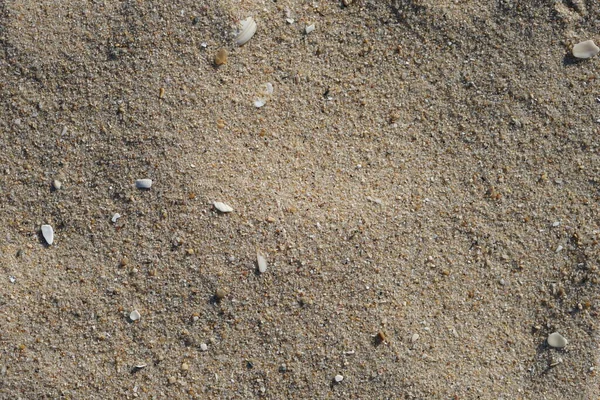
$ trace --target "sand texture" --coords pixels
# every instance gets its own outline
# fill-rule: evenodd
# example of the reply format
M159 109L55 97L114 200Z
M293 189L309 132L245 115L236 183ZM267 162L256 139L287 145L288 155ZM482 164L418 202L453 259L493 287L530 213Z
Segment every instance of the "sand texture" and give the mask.
M572 45L591 38L600 44L600 7L592 0L353 0L248 0L194 1L0 0L0 399L598 399L599 390L600 226L600 57L577 61L571 55ZM235 45L234 28L249 15L257 22L257 33L242 47ZM565 348L550 348L545 339L556 331L569 341ZM40 230L45 224L53 226L54 243L48 246ZM137 179L152 179L151 189L136 188ZM257 272L257 253L268 263L264 273ZM218 212L213 202L230 205L232 212Z

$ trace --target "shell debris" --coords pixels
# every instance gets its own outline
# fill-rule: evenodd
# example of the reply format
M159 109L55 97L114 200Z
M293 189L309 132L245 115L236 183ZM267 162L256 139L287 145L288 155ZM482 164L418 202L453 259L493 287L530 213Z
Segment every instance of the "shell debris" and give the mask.
M238 34L235 40L237 45L241 46L248 42L255 34L257 29L257 25L255 21L251 16L240 22L240 29Z
M595 44L593 40L587 40L574 45L572 50L573 56L577 58L584 59L590 58L596 55L600 52L600 48Z
M135 183L136 188L141 189L150 189L153 183L154 182L150 179L137 179Z
M264 273L267 271L267 262L265 257L261 254L257 252L257 264L259 273L263 274Z
M134 310L130 313L129 317L131 320L132 321L136 321L140 319L141 317L140 313L136 310Z
M42 235L49 246L53 244L54 234L53 229L51 225L42 225L41 228Z
M213 202L213 205L219 212L224 213L229 213L233 211L233 208L227 204L226 204L222 202Z
M314 31L316 28L314 24L313 24L306 26L305 31L305 32L307 35Z

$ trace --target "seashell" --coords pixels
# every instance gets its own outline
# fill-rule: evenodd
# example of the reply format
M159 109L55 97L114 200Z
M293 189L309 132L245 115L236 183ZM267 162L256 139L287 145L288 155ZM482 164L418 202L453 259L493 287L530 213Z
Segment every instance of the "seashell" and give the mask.
M130 314L129 318L130 318L131 321L136 321L140 319L141 317L140 313L136 310L133 310Z
M257 253L257 260L258 270L260 274L265 273L267 270L267 262L264 256L259 253Z
M562 336L562 335L557 332L551 333L548 337L547 341L550 346L556 348L563 348L568 344L568 340Z
M135 186L139 189L150 189L152 185L153 181L150 179L138 179L137 181L136 179Z
M224 203L220 202L214 202L213 205L219 212L224 213L228 213L233 211L233 208L230 206Z
M53 238L54 234L52 226L48 225L42 225L41 227L41 231L44 238L48 245L52 245L53 243Z
M111 221L114 223L118 222L116 221L122 216L118 213L116 213L112 216Z
M574 57L582 59L586 59L594 56L600 52L600 48L595 44L593 40L588 40L574 45L572 52Z
M240 29L239 33L236 38L236 42L239 46L243 45L251 39L255 33L257 29L257 24L251 16L246 19L240 22Z
M259 98L254 101L254 105L256 108L260 108L264 106L266 103L265 99L261 98Z
M307 35L316 29L314 24L310 24L312 25L306 26L305 31Z

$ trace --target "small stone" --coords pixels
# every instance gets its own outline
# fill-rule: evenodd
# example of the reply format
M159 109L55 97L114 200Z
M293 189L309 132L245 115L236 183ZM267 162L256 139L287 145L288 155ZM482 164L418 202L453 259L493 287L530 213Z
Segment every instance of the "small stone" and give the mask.
M174 376L170 376L168 379L169 384L173 385L174 384L176 383L176 378Z
M258 253L257 254L257 261L258 269L259 273L263 274L264 273L267 271L267 262L265 258L265 257Z
M568 340L562 336L562 335L557 332L551 333L548 337L547 341L550 346L556 348L563 348L568 344Z
M227 63L228 59L228 55L226 49L222 48L217 51L217 52L214 59L214 62L216 66L220 66Z
M560 226L560 222L559 221L555 221L552 225L553 227L557 227Z
M135 183L136 188L141 189L150 189L153 183L154 182L150 179L137 179Z
M61 181L57 180L54 180L52 184L53 188L56 190L60 190L62 188L62 184Z
M419 338L420 337L419 334L416 333L412 335L411 340L412 343L416 342Z
M203 343L201 343L200 346L201 351L203 351L203 352L208 350L208 348L207 344Z
M573 56L582 59L586 59L594 56L600 52L600 48L595 44L593 40L589 40L578 43L573 46Z
M133 310L130 314L129 319L130 317L131 321L136 321L140 319L141 317L140 313L136 310Z
M306 34L308 34L315 30L316 29L314 24L310 24L312 25L306 26L305 30Z
M184 362L184 363L181 364L181 370L183 371L187 371L189 370L189 366L188 364Z
M344 377L341 375L339 374L335 376L334 379L336 383L341 383L343 381Z
M220 288L216 290L215 295L216 299L219 301L226 297L227 293L225 289L221 288Z
M230 206L224 203L220 202L214 202L213 205L219 212L224 213L229 213L233 211L233 208Z
M44 238L48 245L52 245L53 244L53 240L54 234L52 226L48 225L42 225L41 227L41 231Z

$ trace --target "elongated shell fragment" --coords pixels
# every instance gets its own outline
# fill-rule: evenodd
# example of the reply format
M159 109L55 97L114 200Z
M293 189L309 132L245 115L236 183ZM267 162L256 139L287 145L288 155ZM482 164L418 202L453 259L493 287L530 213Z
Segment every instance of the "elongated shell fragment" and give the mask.
M213 204L216 210L217 209L219 212L224 213L229 213L233 211L233 208L230 206L224 203L220 202L214 202Z
M593 40L586 40L588 41L581 42L573 46L573 56L577 58L584 59L590 58L596 55L600 52L600 48L595 44Z
M243 20L240 24L240 29L239 33L236 38L236 44L240 46L244 45L247 42L253 37L257 29L257 25L252 17L248 17L247 19Z
M259 273L263 274L264 273L267 271L267 262L264 256L259 253L257 253L257 261L258 269Z
M42 235L49 246L53 244L53 238L54 234L52 226L48 225L42 225L41 228Z

